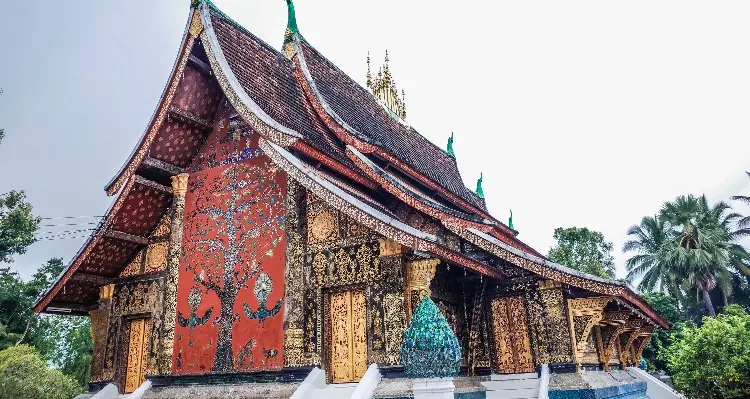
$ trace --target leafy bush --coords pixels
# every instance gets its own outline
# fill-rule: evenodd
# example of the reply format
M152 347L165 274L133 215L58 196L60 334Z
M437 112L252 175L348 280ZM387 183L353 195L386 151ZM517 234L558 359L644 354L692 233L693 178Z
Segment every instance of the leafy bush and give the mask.
M64 375L60 370L49 369L45 363L33 347L26 345L20 345L0 351L0 395L4 398L45 399L69 399L79 393L80 389L75 381L71 377Z
M691 398L710 399L750 398L750 317L738 304L725 307L724 313L715 318L705 316L702 326L698 327L688 323L672 334L673 344L659 352L660 357L667 362L669 368L673 373L673 382L677 388Z

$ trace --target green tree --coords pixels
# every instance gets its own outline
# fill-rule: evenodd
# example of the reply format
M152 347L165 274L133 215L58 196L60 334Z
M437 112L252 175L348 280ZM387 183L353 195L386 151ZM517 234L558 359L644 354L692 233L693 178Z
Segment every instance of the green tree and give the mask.
M711 399L746 398L750 397L750 347L750 318L740 306L730 305L717 317L705 317L700 327L690 324L676 330L672 335L673 344L659 352L659 357L666 361L672 373L673 382L678 389L691 398Z
M640 278L637 288L643 292L666 292L676 298L681 298L681 279L674 263L670 261L670 253L672 249L671 232L668 225L663 222L660 218L647 216L642 219L640 224L632 226L628 229L629 240L623 245L623 253L631 252L635 253L626 261L627 281L631 283Z
M749 233L743 229L735 229L737 221L741 219L741 215L732 211L730 206L722 201L711 206L704 195L697 197L690 195L677 197L674 201L665 203L660 212L660 218L670 225L673 243L670 247L667 262L672 263L677 270L678 276L684 280L688 287L696 292L701 299L708 313L713 317L717 314L710 294L713 289L718 287L723 295L725 304L732 289L732 274L748 257L747 252L739 245L734 242Z
M548 256L550 260L570 268L601 277L611 279L615 278L615 271L614 258L612 254L613 244L605 241L602 233L584 228L560 228L554 230L554 238L557 242L556 246L550 249Z
M665 319L674 325L680 323L680 316L677 299L661 292L643 294L643 299ZM670 345L671 341L667 331L660 329L652 333L652 338L649 344L643 352L643 356L651 367L661 370L666 369L666 363L662 360L658 358L658 354L661 349Z
M44 361L32 347L27 345L21 345L0 351L0 394L6 398L43 399L69 399L81 392L73 379L65 375L61 371L48 368Z
M26 200L24 191L11 191L8 193L0 195L0 263L13 261L12 255L25 253L27 248L35 242L35 233L39 226L40 218L32 214L32 207Z

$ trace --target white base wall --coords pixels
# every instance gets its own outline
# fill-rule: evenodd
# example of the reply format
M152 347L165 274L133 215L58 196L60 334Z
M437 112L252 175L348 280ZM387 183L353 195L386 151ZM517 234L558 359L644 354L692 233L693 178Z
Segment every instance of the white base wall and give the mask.
M414 380L412 389L415 399L453 399L454 397L455 386L453 383L452 378L448 377L446 378L432 378L416 379Z

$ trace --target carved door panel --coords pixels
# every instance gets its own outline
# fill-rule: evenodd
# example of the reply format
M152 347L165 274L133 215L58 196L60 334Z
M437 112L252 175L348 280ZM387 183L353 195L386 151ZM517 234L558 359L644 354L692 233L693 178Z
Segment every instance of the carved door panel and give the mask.
M345 291L332 293L330 297L330 312L331 334L330 345L332 377L332 382L337 383L359 381L367 369L366 303L364 291Z
M495 353L495 372L499 374L534 372L534 362L531 354L529 336L525 305L523 298L519 297L496 298L491 301L491 309L492 329Z
M133 319L130 323L128 342L128 348L125 386L124 393L130 393L136 390L145 380L145 373L148 360L148 344L151 331L150 321L147 319Z

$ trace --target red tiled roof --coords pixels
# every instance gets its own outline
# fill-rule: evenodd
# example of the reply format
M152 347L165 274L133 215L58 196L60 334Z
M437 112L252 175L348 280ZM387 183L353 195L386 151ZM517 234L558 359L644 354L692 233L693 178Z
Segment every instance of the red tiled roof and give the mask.
M238 27L212 8L211 15L213 28L227 62L244 90L269 117L300 133L308 143L323 153L348 166L353 168L353 164L344 154L342 145L327 130L309 107L292 70L293 64L285 55L276 50L251 33Z
M417 132L414 128L405 125L393 118L377 101L371 93L338 68L303 39L300 41L306 65L322 98L338 116L352 129L357 137L379 147L418 172L464 200L486 211L486 206L483 200L465 186L458 170L455 160Z

